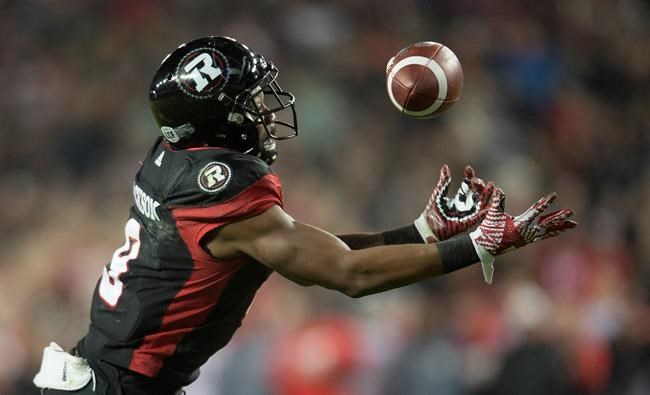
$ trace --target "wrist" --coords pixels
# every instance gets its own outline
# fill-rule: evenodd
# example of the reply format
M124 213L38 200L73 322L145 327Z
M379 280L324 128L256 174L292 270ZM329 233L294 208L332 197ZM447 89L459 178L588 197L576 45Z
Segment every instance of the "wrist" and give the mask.
M464 236L457 237L440 242L436 244L443 267L443 272L446 274L458 270L476 263L480 260L472 241L468 235L462 235Z
M413 225L424 242L428 244L435 243L439 240L433 231L428 223L425 213L424 212L414 221Z
M479 243L477 241L483 234L479 227L468 235L471 241L476 253L480 260L484 276L485 283L491 284L494 270L493 261L494 263L495 256Z
M421 244L425 242L416 228L415 224L411 224L406 226L392 230L386 231L382 233L384 245L412 244Z

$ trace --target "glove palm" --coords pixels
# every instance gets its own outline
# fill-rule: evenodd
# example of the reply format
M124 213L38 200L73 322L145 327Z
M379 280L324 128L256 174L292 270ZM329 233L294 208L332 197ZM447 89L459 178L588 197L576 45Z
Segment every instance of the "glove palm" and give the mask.
M457 234L465 231L479 223L486 215L493 189L493 183L488 181L487 186L484 181L476 176L471 166L466 166L462 183L455 196L451 197L446 196L451 182L451 176L449 168L445 163L440 171L440 178L423 212L415 221L415 225L424 240L429 243L445 240Z
M535 242L556 236L563 232L576 227L577 223L569 219L573 214L573 210L566 208L541 216L540 215L556 198L557 194L551 193L540 199L522 214L516 217L505 212L505 195L501 189L497 188L494 193L491 205L486 216L477 229L469 234L481 261L486 282L491 283L494 257Z

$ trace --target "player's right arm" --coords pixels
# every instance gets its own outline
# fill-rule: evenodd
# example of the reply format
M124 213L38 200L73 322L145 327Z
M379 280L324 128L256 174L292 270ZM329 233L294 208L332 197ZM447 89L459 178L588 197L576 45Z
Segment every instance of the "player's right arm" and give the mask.
M575 222L568 219L573 213L571 209L562 209L546 215L540 215L555 198L555 194L550 194L538 201L521 215L514 217L504 212L505 195L498 188L494 195L486 218L472 234L432 244L416 244L381 246L358 250L352 250L338 238L328 232L309 225L296 222L278 206L273 206L259 215L226 225L205 245L214 257L228 258L246 254L288 278L304 285L317 285L340 291L352 297L359 297L400 287L457 270L482 260L487 280L491 281L491 273L486 273L487 267L491 268L494 257L543 239L555 236L576 226Z
M400 287L445 273L444 267L436 244L426 244L383 246L354 251L332 234L312 226L295 222L278 206L274 206L260 215L224 226L207 246L213 256L225 258L245 254L266 265L286 277L304 285L317 285L340 291L352 297L358 297ZM478 257L473 250L474 261L467 264L478 262Z

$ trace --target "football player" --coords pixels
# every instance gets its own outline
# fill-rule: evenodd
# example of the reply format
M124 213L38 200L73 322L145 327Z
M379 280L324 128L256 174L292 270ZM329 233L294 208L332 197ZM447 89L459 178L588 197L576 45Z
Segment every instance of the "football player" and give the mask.
M517 218L504 213L504 192L478 178L468 165L459 192L453 197L446 197L452 174L446 165L442 167L438 184L421 215L410 225L377 234L335 235L295 220L284 211L281 182L268 166L277 159L276 142L299 135L293 95L279 87L277 67L234 39L223 37L204 37L180 46L165 58L154 76L150 90L151 109L162 135L154 142L133 182L133 203L125 229L125 243L117 249L104 269L93 294L89 331L69 354L53 342L45 349L41 369L33 381L46 394L61 394L72 391L81 394L182 394L182 388L197 378L200 365L227 344L242 321L259 287L274 271L302 285L320 285L356 298L400 287L482 262L486 281L490 282L493 257L575 227L570 208L541 216L556 195L548 195ZM471 234L459 235L478 224Z

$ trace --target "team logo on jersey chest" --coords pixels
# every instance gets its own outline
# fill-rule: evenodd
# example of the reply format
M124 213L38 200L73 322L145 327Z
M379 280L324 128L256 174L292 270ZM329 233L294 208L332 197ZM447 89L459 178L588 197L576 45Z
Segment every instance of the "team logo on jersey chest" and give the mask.
M185 92L191 96L198 98L205 98L210 97L222 90L223 86L227 83L229 76L229 70L227 60L219 51L211 48L200 48L190 52L180 61L176 73L178 77L177 82L179 87Z
M231 179L232 173L230 167L224 163L220 162L211 162L202 168L197 179L199 187L205 192L214 193L221 191L227 186Z

